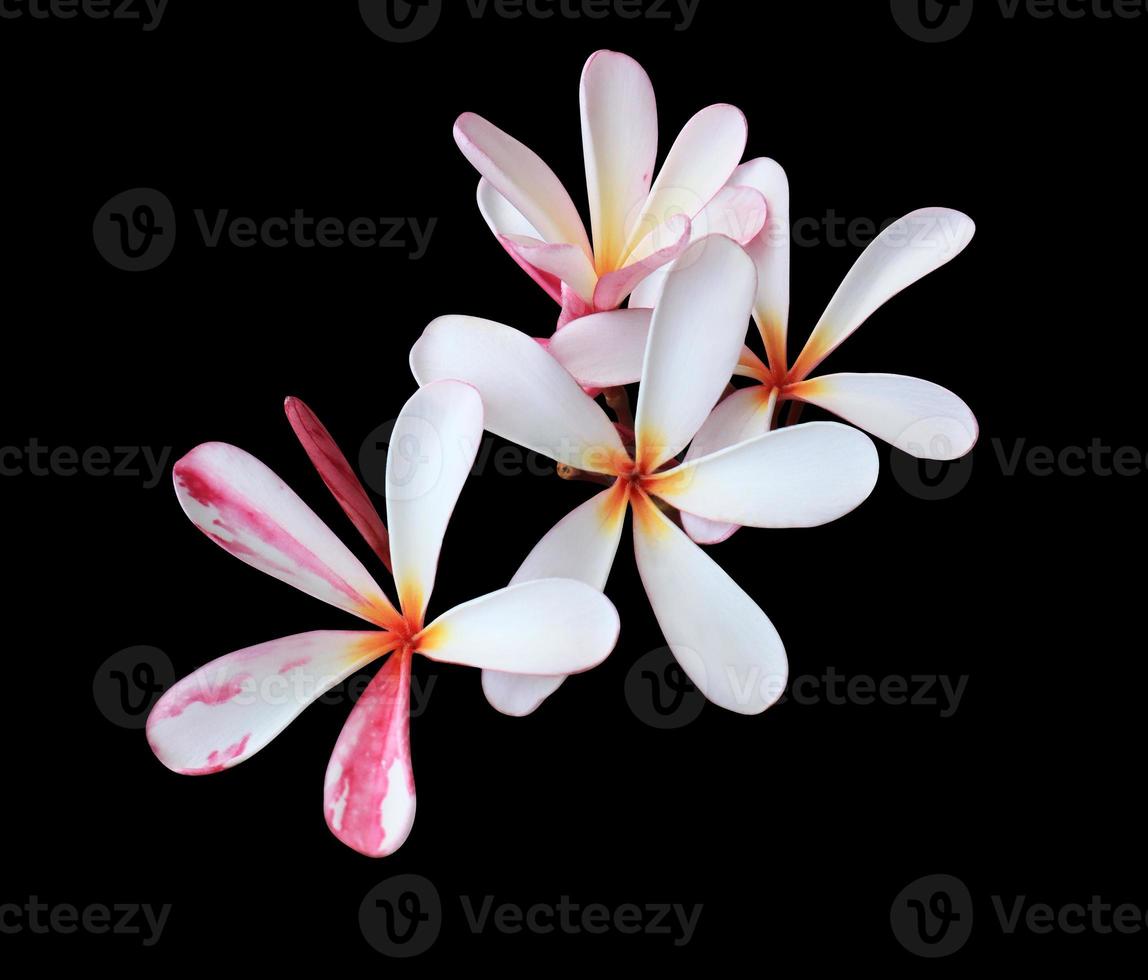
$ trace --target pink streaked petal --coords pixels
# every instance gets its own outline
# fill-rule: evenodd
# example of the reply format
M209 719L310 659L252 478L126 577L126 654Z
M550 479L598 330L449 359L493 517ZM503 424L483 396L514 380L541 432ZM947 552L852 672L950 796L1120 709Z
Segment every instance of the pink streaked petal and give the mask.
M744 114L734 106L719 104L704 108L688 121L673 144L637 221L633 224L627 251L634 253L633 258L640 258L654 249L643 241L657 228L679 214L692 217L702 211L726 184L741 159L747 139L747 128Z
M221 443L206 443L193 450L175 464L173 476L179 503L191 521L212 540L241 560L313 596L364 619L387 628L399 618L393 606L356 557L282 480L256 458L236 447Z
M540 240L541 234L484 178L480 178L477 197L480 213L502 246L520 267L529 275L557 302L561 303L561 282L554 276L537 269L524 259L511 245L507 239L513 236L520 236Z
M640 259L632 258L623 268L600 277L594 292L594 305L597 310L608 310L616 307L651 273L673 261L688 247L691 239L691 221L682 214L667 223L658 233L665 235L666 245L650 252Z
M728 385L743 348L756 286L754 266L744 251L733 241L721 236L711 236L692 245L671 270L652 318L636 414L637 463L650 473L691 443Z
M401 609L409 621L421 624L435 581L440 551L449 520L476 456L483 429L483 407L478 390L457 380L443 380L424 386L408 400L394 426L387 458L386 481L388 516L391 526L391 552Z
M570 674L585 671L599 664L612 651L619 632L618 614L612 603L597 589L574 579L548 578L519 583L455 607L426 628L417 639L417 651L435 661L514 673L539 674Z
M369 857L382 857L394 853L406 839L413 825L416 799L409 740L411 652L399 650L388 659L356 703L338 739L326 773L324 789L324 814L331 832L346 845Z
M369 662L388 651L389 634L377 631L361 632L318 631L267 642L226 655L198 669L168 690L152 709L147 721L147 738L154 753L167 768L184 775L203 775L228 769L251 757L277 736L303 709Z
M590 258L592 252L580 216L567 191L552 170L528 147L476 114L465 113L456 120L454 131L455 141L469 161L526 220L544 241L553 244L567 243L577 246Z
M386 567L390 570L389 537L385 526L361 482L326 428L303 401L294 397L288 397L285 402L285 411L294 432L324 482L351 521Z
M584 387L598 389L635 383L640 379L652 311L647 309L620 309L586 316L571 323L553 337L548 346L550 353Z
M524 236L509 235L501 237L500 241L508 251L514 252L527 264L569 286L579 298L588 303L592 301L597 280L593 265L583 251L574 245L564 244L550 245L537 239Z
M598 51L588 59L582 75L580 93L583 144L596 264L599 269L614 269L619 265L628 237L627 221L636 217L649 192L657 154L658 128L654 90L647 74L632 57L610 51Z
M517 571L510 584L548 578L572 578L604 591L616 555L624 523L628 497L626 484L620 481L571 512L543 537ZM502 713L514 716L524 716L531 713L561 685L567 675L516 674L484 669L482 679L484 692L490 704Z

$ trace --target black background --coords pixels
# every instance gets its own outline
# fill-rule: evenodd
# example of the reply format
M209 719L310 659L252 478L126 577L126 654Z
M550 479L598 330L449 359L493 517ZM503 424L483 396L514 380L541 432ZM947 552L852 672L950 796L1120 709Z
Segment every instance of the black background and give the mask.
M415 44L389 44L367 29L354 3L172 3L155 32L118 22L0 20L5 129L3 445L173 447L158 488L127 477L3 476L7 621L2 901L172 903L167 931L151 950L131 936L0 935L4 951L118 964L390 966L361 936L357 908L368 890L394 873L426 875L442 895L447 918L427 962L551 965L620 956L651 964L919 967L889 930L890 902L909 881L939 871L961 877L974 895L977 921L968 947L934 967L1143 954L1148 936L1000 935L989 896L1147 903L1143 800L1142 475L1004 475L996 446L1147 446L1135 341L1143 328L1142 58L1148 21L1006 18L985 1L960 39L925 45L900 31L885 4L702 2L688 31L653 21L471 18L453 1L434 33ZM928 204L964 209L979 227L967 252L884 307L830 360L830 369L917 374L958 391L982 423L968 486L940 501L920 500L894 472L895 452L881 443L882 477L872 498L849 517L816 531L742 532L713 553L768 613L785 639L793 675L967 675L966 695L950 719L929 706L786 703L750 719L707 707L691 725L660 732L638 720L623 694L629 666L663 644L624 540L608 591L623 613L622 641L602 668L573 680L529 719L503 718L485 704L476 671L417 664L433 695L411 726L419 805L414 834L394 857L373 863L335 841L321 819L321 776L349 706L315 705L253 761L207 780L176 777L153 759L142 733L110 724L93 697L93 677L116 650L147 643L166 651L180 676L229 650L311 628L355 628L349 618L227 557L187 524L170 490L170 463L202 440L232 441L269 463L375 569L373 560L312 471L280 411L285 394L305 397L351 455L414 391L406 354L427 321L442 313L475 313L548 335L557 309L497 247L473 204L476 175L452 143L451 122L463 110L478 111L538 150L584 204L576 83L585 57L606 46L638 57L658 92L662 150L697 108L728 100L748 113L751 156L772 155L788 169L795 217L887 220ZM538 537L591 491L550 477L485 474L467 484L447 537L432 612L504 585ZM386 250L203 247L193 209L253 215L438 217L428 254L418 262ZM470 934L457 896L516 902L703 903L697 935L682 949L665 936ZM93 247L92 218L111 195L139 186L159 188L174 203L180 236L162 267L133 275L112 268ZM791 350L802 340L860 248L826 242L794 249Z

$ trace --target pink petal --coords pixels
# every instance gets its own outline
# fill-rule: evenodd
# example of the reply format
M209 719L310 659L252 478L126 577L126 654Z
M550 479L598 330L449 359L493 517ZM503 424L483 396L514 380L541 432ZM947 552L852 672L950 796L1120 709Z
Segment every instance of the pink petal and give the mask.
M277 736L304 708L359 669L387 651L388 634L376 631L362 632L319 631L279 639L231 653L205 665L169 689L152 709L147 721L147 738L154 753L167 768L185 775L200 775L222 771L252 756Z
M290 488L259 460L234 446L209 442L194 449L174 465L176 495L185 513L202 532L239 559L313 596L385 628L399 619L396 610L360 562Z
M524 236L539 240L542 235L484 178L480 178L477 195L480 212L499 242L521 268L529 275L557 302L561 303L561 284L557 277L536 268L520 255L507 239L512 236Z
M549 244L574 244L589 257L592 253L580 216L568 193L552 170L529 148L478 115L465 113L456 120L454 131L455 141L469 161Z
M345 844L368 857L382 857L395 852L409 836L415 813L415 791L409 741L411 653L399 650L388 659L356 703L338 739L326 773L324 789L324 814L332 833Z
M567 244L550 245L535 238L507 234L499 239L506 249L519 257L523 262L569 286L585 302L591 302L597 281L597 276L593 266L583 251L576 246Z
M387 531L365 489L328 431L304 402L298 398L288 397L285 402L285 411L293 430L319 474L348 517L386 567L390 570L389 541Z

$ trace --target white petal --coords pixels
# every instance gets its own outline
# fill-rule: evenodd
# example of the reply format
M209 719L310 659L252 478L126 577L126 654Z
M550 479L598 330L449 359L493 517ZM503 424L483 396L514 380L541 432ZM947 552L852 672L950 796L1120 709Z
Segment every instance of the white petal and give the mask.
M513 578L511 584L547 578L569 578L584 582L600 591L604 589L615 558L623 527L627 501L625 485L620 482L580 506L562 520L537 544ZM484 691L491 706L508 715L523 716L532 712L560 686L566 675L528 675L485 670L482 679Z
M651 493L683 510L713 521L770 528L818 526L832 521L855 509L873 491L879 470L878 454L871 440L858 430L833 422L817 422L776 430L657 475L648 486Z
M938 460L954 460L968 453L976 442L979 429L971 409L956 395L943 387L921 379L891 374L836 374L813 378L792 387L789 392L793 397L819 406L845 419L913 456Z
M744 715L764 712L783 693L789 671L783 644L771 622L753 600L709 557L647 499L635 500L635 553L643 584L667 643L687 675L711 702Z
M613 473L617 460L625 456L625 448L609 417L583 390L568 372L533 339L509 326L473 317L447 315L432 322L411 350L411 368L420 384L453 377L476 387L483 399L486 428L495 434L555 460L588 471Z
M771 366L780 373L787 367L786 340L790 300L790 253L791 245L789 184L784 169L772 159L758 158L739 166L730 181L731 185L746 185L759 191L765 199L768 213L766 223L760 234L746 245L746 250L755 263L758 276L758 286L754 314Z
M911 213L884 229L865 250L846 276L811 335L792 371L792 380L802 380L830 353L878 308L899 292L957 256L970 242L976 229L972 220L962 213L944 208L926 208Z
M600 50L590 57L583 71L580 94L583 144L595 255L598 269L612 269L618 266L628 235L627 221L635 219L649 192L657 153L658 131L655 95L647 74L635 60L623 54Z
M660 226L679 215L691 217L699 213L724 186L739 163L746 144L747 130L744 114L734 106L719 104L704 108L688 121L673 144L651 190L649 197L631 231L629 245L630 261L642 258L658 247L649 241Z
M274 640L228 654L201 667L168 690L152 709L147 721L147 738L152 749L163 764L177 773L199 775L225 770L251 757L270 742L311 703L366 664L386 652L387 634L379 631L359 632L319 631Z
M667 280L652 318L636 415L637 460L650 472L682 450L695 436L728 384L742 351L756 285L753 263L736 243L721 236L711 236L692 245L677 261Z
M535 228L542 239L552 244L568 243L578 246L589 256L591 252L582 221L570 196L553 171L529 148L481 117L471 113L465 113L456 121L454 132L456 142L469 161L520 214Z
M640 380L652 311L645 309L608 311L579 318L559 330L550 341L548 351L584 388L605 388L635 383Z
M452 609L429 626L418 638L418 652L435 661L511 672L535 674L571 674L588 670L604 660L615 645L619 630L618 614L612 603L597 589L572 579L553 578L524 582L481 597Z
M221 443L207 443L194 449L174 465L173 477L179 503L191 521L217 544L246 563L313 596L371 622L384 626L394 622L398 613L360 562L304 502L262 462L239 448Z
M770 409L770 390L762 385L756 385L736 391L721 401L711 413L691 444L685 456L686 462L711 454L761 435L769 431L773 413ZM687 512L682 512L682 527L694 541L701 544L716 544L729 538L739 525L710 521Z
M402 610L408 618L420 623L432 591L443 538L453 509L475 459L483 428L483 407L477 390L458 381L444 380L421 388L404 406L392 432L387 458L386 485L392 564Z

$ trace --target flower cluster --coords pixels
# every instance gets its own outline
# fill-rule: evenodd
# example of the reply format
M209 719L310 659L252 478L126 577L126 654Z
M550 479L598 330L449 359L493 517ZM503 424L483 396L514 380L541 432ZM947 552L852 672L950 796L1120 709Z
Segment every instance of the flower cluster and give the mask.
M454 127L458 146L480 173L479 208L505 250L561 305L554 336L537 339L503 324L462 315L432 321L410 351L418 389L400 413L391 445L410 439L418 451L387 459L386 526L330 433L301 400L287 399L286 414L300 442L340 506L394 579L393 601L327 526L266 466L240 449L216 442L199 446L175 465L178 500L194 525L235 557L371 624L367 631L320 631L274 640L213 660L166 692L149 716L147 734L155 754L174 772L197 775L228 769L259 751L310 703L371 661L387 658L352 711L331 755L324 788L324 816L336 837L367 856L389 855L407 839L416 800L407 731L413 656L481 668L486 699L504 714L523 715L535 710L571 674L592 668L610 654L619 633L618 613L603 593L631 510L636 564L656 619L681 667L709 700L736 713L760 714L781 696L789 669L782 640L757 603L702 549L744 528L810 527L831 522L859 506L876 486L879 459L868 432L918 456L951 460L971 450L977 421L958 396L925 380L889 374L811 374L840 343L890 297L961 252L973 235L970 219L939 207L914 212L885 229L858 259L791 365L787 350L790 244L787 176L772 159L742 160L747 140L745 117L727 104L701 109L677 136L656 179L657 121L653 89L643 69L627 56L604 50L589 58L580 88L591 235L559 179L533 151L477 115L465 114ZM441 545L484 429L557 461L560 474L602 486L540 539L507 586L426 621ZM799 420L806 403L853 423ZM761 337L761 356L745 344L751 317ZM627 386L639 385L633 411Z

